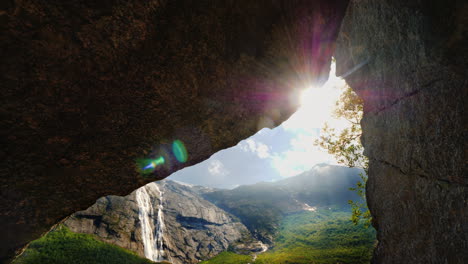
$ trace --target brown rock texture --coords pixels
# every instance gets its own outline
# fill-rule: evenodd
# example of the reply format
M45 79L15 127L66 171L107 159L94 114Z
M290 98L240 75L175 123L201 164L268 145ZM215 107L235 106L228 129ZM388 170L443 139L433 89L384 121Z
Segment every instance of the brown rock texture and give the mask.
M468 5L464 1L369 0L350 1L339 36L336 49L337 73L343 75L352 88L364 99L364 117L361 123L363 130L362 142L370 162L367 190L368 204L373 216L373 223L377 230L379 243L374 253L373 263L465 263L468 258L468 177L466 151L467 124L466 120L468 61Z
M32 240L38 238L66 216L91 206L99 196L124 195L150 181L163 178L180 168L198 163L219 150L233 145L264 127L276 126L292 114L297 106L297 95L304 82L320 82L326 79L338 29L347 4L345 0L325 1L288 0L260 1L241 0L215 1L202 0L68 1L3 1L0 6L0 35L1 131L0 224L3 230L0 239L0 262L6 262ZM143 178L136 161L141 158L154 158L164 155L167 162L153 174ZM186 163L178 163L171 153L171 142L179 139L185 144L189 158Z
M162 201L163 227L162 235L164 254L164 259L174 264L183 264L194 263L211 258L228 248L228 246L239 241L252 240L251 236L247 228L235 217L203 198L201 193L197 192L197 187L186 186L173 181L164 180L144 186L154 209L151 227L154 231L159 220L156 216ZM137 201L136 191L125 197L115 196L108 196L101 198L92 206L86 210L77 212L63 223L71 230L78 233L95 234L99 239L133 251L145 258L144 245L142 238L142 225L139 214L140 209ZM159 190L163 195L163 199L161 199Z

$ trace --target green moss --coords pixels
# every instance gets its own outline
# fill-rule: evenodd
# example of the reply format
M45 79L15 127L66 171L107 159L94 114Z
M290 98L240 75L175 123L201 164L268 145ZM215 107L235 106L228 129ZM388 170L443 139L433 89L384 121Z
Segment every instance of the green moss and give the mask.
M12 263L17 264L67 264L71 263L78 264L147 264L156 263L141 257L130 251L114 245L108 244L98 240L92 235L74 233L64 226L60 226L55 230L49 233L45 236L32 242L24 253Z

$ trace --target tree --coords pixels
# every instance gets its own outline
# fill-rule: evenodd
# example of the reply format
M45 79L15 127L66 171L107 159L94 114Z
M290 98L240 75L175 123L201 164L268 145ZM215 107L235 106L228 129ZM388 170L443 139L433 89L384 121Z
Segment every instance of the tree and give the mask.
M351 167L358 167L363 169L365 172L360 174L361 180L357 182L356 186L349 189L356 192L361 197L363 202L350 200L347 202L351 205L352 211L351 221L355 224L362 222L367 226L370 226L371 220L371 215L366 203L365 190L365 186L367 181L368 165L368 160L363 153L363 147L359 140L362 133L360 123L363 113L363 100L347 86L336 103L335 109L333 115L337 118L345 118L351 125L339 132L335 128L329 127L326 123L322 129L320 138L316 140L315 144L325 149L337 159L338 163Z

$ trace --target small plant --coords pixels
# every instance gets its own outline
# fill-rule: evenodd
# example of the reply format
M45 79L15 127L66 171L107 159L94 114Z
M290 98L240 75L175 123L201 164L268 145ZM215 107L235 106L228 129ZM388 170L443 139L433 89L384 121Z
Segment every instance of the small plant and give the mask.
M347 86L336 103L334 114L335 118L344 118L350 123L350 127L343 129L339 134L335 129L330 127L326 124L322 129L320 138L316 140L315 144L327 150L329 154L333 154L338 162L349 167L355 167L362 168L365 172L360 174L361 180L357 182L356 187L350 188L350 190L355 191L364 202L351 200L348 202L351 206L352 212L351 220L355 225L362 221L367 227L371 224L371 215L366 203L365 190L369 165L367 157L363 153L363 147L360 141L360 137L362 133L360 123L363 113L363 100Z

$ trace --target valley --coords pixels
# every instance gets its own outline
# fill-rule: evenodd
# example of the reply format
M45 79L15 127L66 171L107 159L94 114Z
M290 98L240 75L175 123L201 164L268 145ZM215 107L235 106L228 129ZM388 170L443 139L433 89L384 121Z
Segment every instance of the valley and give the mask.
M359 199L355 193L349 190L359 179L360 170L340 166L324 165L317 165L311 170L296 176L273 182L262 182L251 185L240 186L230 190L191 185L166 179L162 181L150 183L125 197L109 196L101 198L92 206L86 210L78 212L69 217L57 230L40 239L45 246L49 237L53 237L55 241L63 240L65 245L70 234L77 236L87 236L97 241L113 244L114 248L129 250L152 261L177 264L194 263L254 263L367 263L370 259L375 240L375 231L362 225L353 225L349 218L351 214L348 201ZM32 246L16 263L32 263L26 261L31 255L39 257L44 246L36 247ZM62 255L63 247L55 247L53 255ZM81 252L86 251L78 242L75 249Z
M233 252L224 252L212 259L201 263L206 264L224 264L228 263L245 264L249 263L254 264L317 263L323 264L340 263L369 263L375 242L375 230L371 228L366 228L362 225L355 226L349 220L349 213L334 209L320 209L314 212L299 212L285 217L280 226L276 237L274 245L265 252L253 258L247 258L243 255L237 254Z

